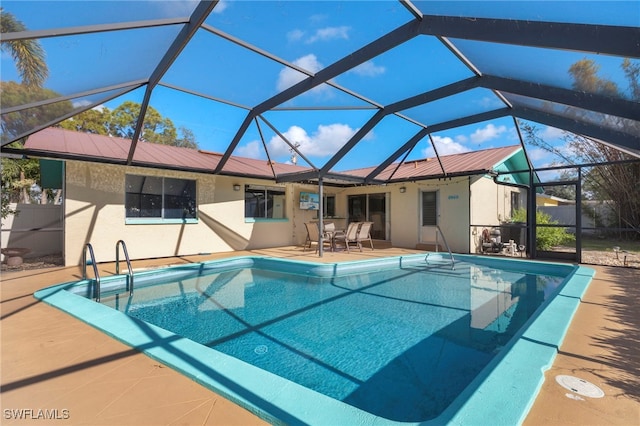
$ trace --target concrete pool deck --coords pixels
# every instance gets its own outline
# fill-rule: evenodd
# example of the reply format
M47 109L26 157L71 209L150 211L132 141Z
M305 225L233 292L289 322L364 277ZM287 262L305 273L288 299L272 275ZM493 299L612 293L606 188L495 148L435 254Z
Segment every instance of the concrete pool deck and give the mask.
M2 272L1 344L2 424L32 424L37 417L52 416L58 420L43 421L42 424L188 424L245 425L266 423L247 411L153 360L60 311L33 298L32 292L51 285L80 279L81 272L78 267ZM554 424L616 424L625 425L640 424L640 340L638 336L640 321L637 305L640 294L640 269L596 267L596 275L583 299L552 367L546 374L546 379L524 425ZM392 249L345 253L326 253L321 259L311 251L304 252L298 246L213 255L133 261L134 269L154 267L242 255L264 255L310 261L333 262L419 253L414 250ZM556 383L555 377L561 374L575 376L593 383L605 392L604 398L570 398L571 393ZM115 264L98 264L102 276L114 274ZM19 415L30 418L18 420Z

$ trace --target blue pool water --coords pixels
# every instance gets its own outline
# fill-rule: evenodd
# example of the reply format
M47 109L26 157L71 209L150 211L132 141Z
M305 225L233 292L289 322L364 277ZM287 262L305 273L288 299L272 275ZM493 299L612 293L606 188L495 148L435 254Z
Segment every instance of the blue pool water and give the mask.
M376 417L391 422L418 423L433 420L439 424L444 412L458 411L470 391L491 376L491 369L499 364L527 328L535 332L532 322L577 272L578 268L570 265L548 265L530 262L506 262L460 255L453 270L448 262L425 262L423 256L339 265L322 265L257 258L241 258L231 261L206 263L186 268L173 268L136 275L134 297L123 292L123 279L103 283L102 303L146 324L151 324L254 366L275 376L266 376L280 387L292 382L314 391L305 397L298 389L297 398L316 398L315 391ZM73 293L91 296L93 287L84 283L65 286ZM282 419L282 415L271 413L266 418L274 417L286 423L307 422L300 419ZM256 412L263 414L257 403ZM270 386L264 382L255 385Z

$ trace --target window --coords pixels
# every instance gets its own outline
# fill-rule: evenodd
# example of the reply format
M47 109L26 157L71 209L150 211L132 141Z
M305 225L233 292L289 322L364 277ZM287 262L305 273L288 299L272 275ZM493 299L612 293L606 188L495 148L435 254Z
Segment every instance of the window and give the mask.
M431 192L422 192L422 226L437 226L437 191Z
M336 204L335 206L336 200L335 195L325 195L324 197L324 201L323 208L324 212L323 213L325 217L335 217L336 215L335 211Z
M281 219L285 218L285 192L284 188L261 187L250 185L245 185L245 218L266 219Z
M511 192L511 197L510 216L513 217L514 215L516 210L519 209L520 205L520 194L517 192Z
M127 219L157 219L169 222L174 220L183 221L187 219L196 219L196 180L190 180L174 178L167 178L152 176L126 175L126 190L125 207Z

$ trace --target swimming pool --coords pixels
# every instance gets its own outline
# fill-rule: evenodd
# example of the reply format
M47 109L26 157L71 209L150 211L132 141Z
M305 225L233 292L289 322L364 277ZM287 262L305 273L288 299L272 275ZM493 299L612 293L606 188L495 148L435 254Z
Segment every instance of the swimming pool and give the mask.
M421 255L339 264L320 264L255 257L236 258L137 274L135 295L130 299L127 293L111 297L108 293L124 286L122 278L103 277L101 306L89 300L92 286L87 282L69 283L38 292L37 296L178 370L275 423L299 424L446 423L492 422L517 423L523 419L541 383L543 370L550 366L581 295L594 273L590 269L568 265L457 255L455 271L448 262L428 261Z

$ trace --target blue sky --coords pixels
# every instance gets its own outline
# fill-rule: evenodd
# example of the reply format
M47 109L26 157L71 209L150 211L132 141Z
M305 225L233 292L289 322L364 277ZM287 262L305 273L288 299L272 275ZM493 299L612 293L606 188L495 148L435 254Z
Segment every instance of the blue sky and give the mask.
M175 123L193 130L201 149L223 153L248 110L305 77L301 73L274 60L260 56L207 31L200 30L161 81L228 102L216 102L162 87L155 90L150 104ZM351 1L335 2L257 1L221 2L206 22L211 26L309 72L318 71L412 19L412 15L397 1ZM177 33L174 27L144 29L42 39L51 73L46 86L64 95L148 77ZM383 105L473 76L436 38L420 36L336 78L333 83ZM282 105L288 108L308 108L304 111L287 109L265 113L264 118L301 150L314 166L321 167L376 112L364 101L328 85L322 85ZM564 87L572 85L567 68L578 59L595 59L601 67L601 75L614 81L624 90L625 82L620 69L621 59L575 52L497 45L471 41L451 40L483 72ZM53 2L3 1L2 6L33 30L190 15L194 1L168 1ZM561 1L557 2L453 2L414 2L424 13L443 14L471 13L480 16L625 25L640 25L640 1L592 2ZM441 155L519 143L512 118L501 118L431 135ZM419 130L418 126L400 117L389 116L335 167L339 170L376 165ZM478 89L402 112L406 117L429 125L502 107L502 102L489 90ZM267 123L261 121L259 128L253 123L233 154L266 159L260 130L273 160L288 161L291 152ZM2 80L18 80L10 55L2 53ZM434 155L427 137L412 151L409 160ZM548 165L555 159L534 148L528 152L537 167ZM142 101L142 89L104 104L113 109L125 100ZM554 144L562 144L559 131L540 125L541 134ZM88 100L76 99L77 105Z

